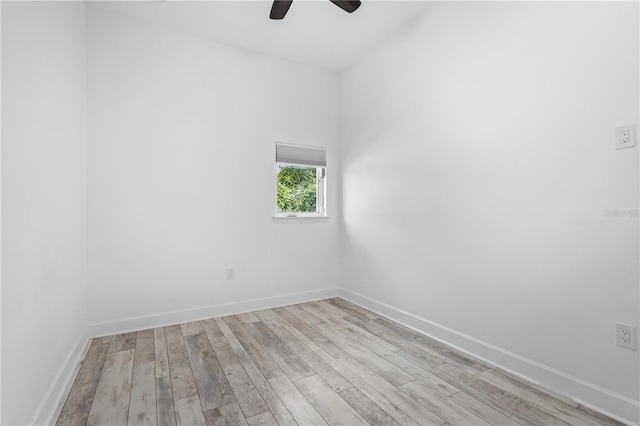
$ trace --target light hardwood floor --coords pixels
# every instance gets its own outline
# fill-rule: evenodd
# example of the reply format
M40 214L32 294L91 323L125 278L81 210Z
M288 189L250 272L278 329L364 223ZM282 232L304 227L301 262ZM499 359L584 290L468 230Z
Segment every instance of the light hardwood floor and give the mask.
M365 425L566 425L610 425L619 423L489 366L447 346L339 298L325 300L93 339L58 419L57 425Z

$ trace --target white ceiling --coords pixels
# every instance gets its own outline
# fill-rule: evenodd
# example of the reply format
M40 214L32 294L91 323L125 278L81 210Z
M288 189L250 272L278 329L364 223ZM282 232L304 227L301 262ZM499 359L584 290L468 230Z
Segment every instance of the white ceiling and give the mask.
M366 52L425 10L430 5L429 1L363 0L360 8L351 14L344 11L327 0L294 0L284 20L278 21L269 19L271 0L186 1L182 0L164 1L91 1L90 7L130 16L152 23L201 36L226 44L316 67L337 71L342 70Z

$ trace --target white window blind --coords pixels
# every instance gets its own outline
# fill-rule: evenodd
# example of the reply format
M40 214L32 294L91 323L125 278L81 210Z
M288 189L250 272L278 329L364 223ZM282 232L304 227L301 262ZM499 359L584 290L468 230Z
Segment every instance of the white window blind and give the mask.
M326 167L326 148L313 147L276 143L276 162L321 167Z

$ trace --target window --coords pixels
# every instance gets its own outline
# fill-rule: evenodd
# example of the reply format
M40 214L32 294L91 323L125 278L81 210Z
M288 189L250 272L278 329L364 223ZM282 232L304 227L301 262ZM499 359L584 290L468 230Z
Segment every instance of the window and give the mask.
M320 148L276 143L276 217L313 217L326 216L325 180L326 172L326 149Z

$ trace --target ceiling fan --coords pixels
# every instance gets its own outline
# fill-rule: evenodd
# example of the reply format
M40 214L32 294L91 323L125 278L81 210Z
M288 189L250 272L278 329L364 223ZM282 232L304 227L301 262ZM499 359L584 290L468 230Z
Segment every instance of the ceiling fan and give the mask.
M270 14L270 18L274 20L280 20L284 18L286 14L290 7L293 0L274 0L271 10ZM329 0L333 3L342 9L349 13L354 12L361 5L361 1L357 0Z

